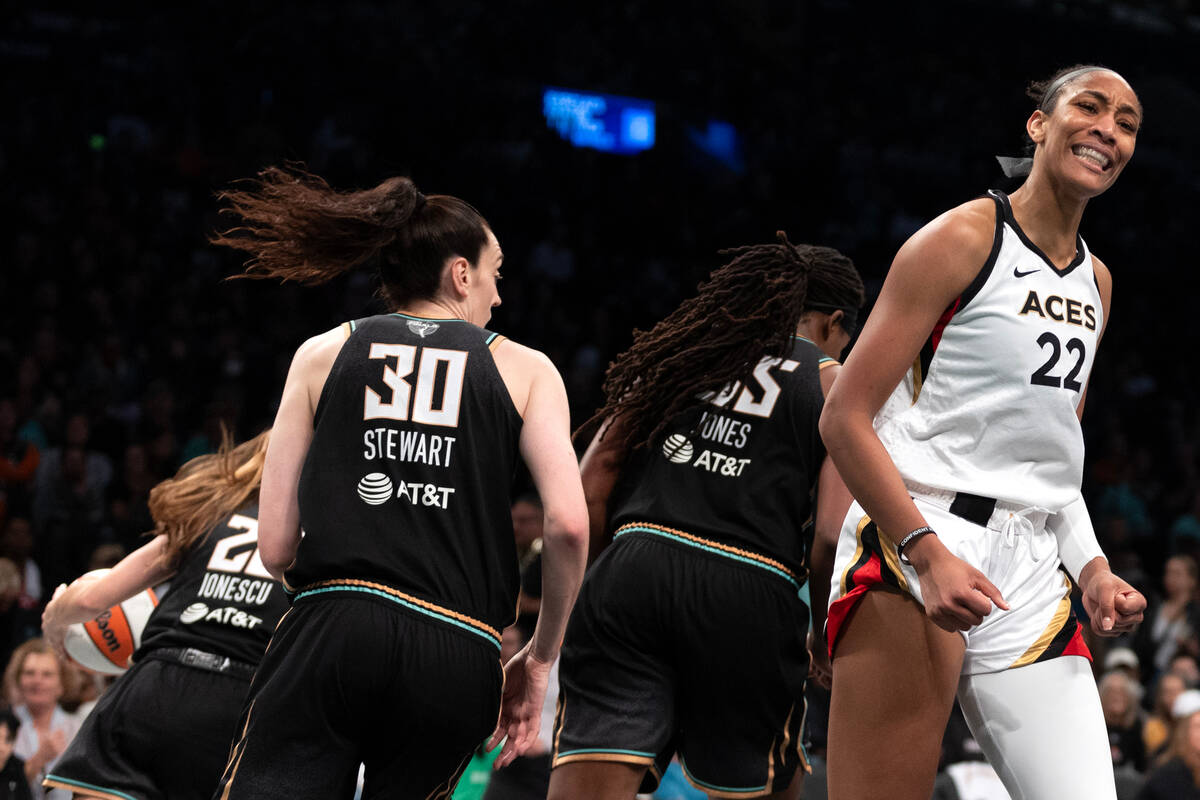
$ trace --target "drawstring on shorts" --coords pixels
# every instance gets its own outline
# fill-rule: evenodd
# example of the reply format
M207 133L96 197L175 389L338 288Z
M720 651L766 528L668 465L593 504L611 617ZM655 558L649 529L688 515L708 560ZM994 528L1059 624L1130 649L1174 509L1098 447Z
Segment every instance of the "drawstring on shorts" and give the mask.
M1048 515L1051 513L1048 509L1037 506L1032 506L1009 513L1007 518L1001 523L1001 532L1004 537L1005 544L1009 547L1015 547L1017 533L1032 536L1035 532L1035 526L1028 516L1039 513ZM1031 546L1030 554L1034 562L1040 562L1040 558Z

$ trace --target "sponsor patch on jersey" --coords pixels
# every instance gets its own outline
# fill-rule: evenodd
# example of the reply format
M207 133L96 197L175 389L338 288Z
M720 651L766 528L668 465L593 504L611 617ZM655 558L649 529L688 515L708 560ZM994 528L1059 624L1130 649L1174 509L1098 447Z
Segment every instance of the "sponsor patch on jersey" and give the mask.
M256 627L262 622L262 618L250 614L238 608L230 606L222 608L215 608L205 614L204 618L205 622L211 622L241 628L252 629Z
M209 608L206 604L197 602L190 605L182 611L179 618L182 623L187 624L192 624L202 619L209 612Z
M409 330L423 338L435 332L440 327L437 323L414 320L408 320L407 325Z
M361 499L369 505L380 505L386 502L392 495L394 487L389 477L382 473L374 472L365 476L358 482L357 491Z
M672 463L685 464L691 461L694 453L694 447L691 441L685 436L681 434L673 434L665 440L662 450L664 456Z

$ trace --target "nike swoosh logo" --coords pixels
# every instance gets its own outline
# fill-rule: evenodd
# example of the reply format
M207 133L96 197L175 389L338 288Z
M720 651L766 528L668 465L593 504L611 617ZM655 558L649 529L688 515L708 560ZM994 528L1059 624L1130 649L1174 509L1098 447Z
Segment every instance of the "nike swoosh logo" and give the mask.
M1014 267L1013 273L1014 277L1021 278L1026 276L1040 271L1040 268L1036 268L1028 271L1023 272L1018 269L1020 268Z

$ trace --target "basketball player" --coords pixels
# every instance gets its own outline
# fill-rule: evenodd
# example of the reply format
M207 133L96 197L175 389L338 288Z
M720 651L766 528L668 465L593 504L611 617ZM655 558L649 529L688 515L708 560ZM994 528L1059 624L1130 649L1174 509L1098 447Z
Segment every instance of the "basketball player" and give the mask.
M873 312L824 409L820 431L857 501L846 518L837 554L828 627L834 674L828 749L830 798L929 798L955 689L972 731L1014 798L1114 798L1115 790L1105 726L1079 625L1071 614L1071 585L1060 565L1077 581L1096 633L1109 636L1128 631L1139 621L1146 600L1108 569L1080 495L1084 451L1079 419L1097 346L1108 317L1111 275L1077 234L1086 202L1112 185L1132 155L1143 112L1137 96L1123 77L1103 67L1074 67L1030 88L1037 105L1025 125L1034 147L1029 177L1010 197L996 191L946 212L913 235L896 257Z
M336 192L312 174L270 168L261 173L255 186L223 195L244 226L215 240L252 254L248 274L317 283L374 258L383 291L395 312L346 323L305 342L296 353L284 388L264 471L260 540L265 566L285 578L294 599L254 680L237 744L217 794L221 798L350 798L361 761L365 766L364 798L448 797L475 747L494 729L493 744L508 737L495 763L502 767L535 742L546 684L587 559L587 518L562 379L546 356L483 329L499 299L501 248L487 222L465 201L446 195L423 196L409 179L396 176L365 192ZM544 508L542 608L532 639L501 671L499 632L513 621L518 589L517 557L510 512L510 485L518 456L524 456Z
M798 594L810 568L803 529L814 510L812 491L818 487L816 529L830 542L821 585L829 578L833 543L850 498L825 453L816 428L824 397L839 367L836 359L850 340L865 292L851 260L829 248L790 244L781 232L778 243L739 248L691 297L648 333L635 333L634 345L613 363L605 381L606 403L596 416L606 421L581 460L595 548L609 532L614 540L589 570L563 646L550 799L631 798L654 788L675 753L689 781L713 797L796 797L807 765L802 742L808 611Z
M98 578L82 578L58 590L43 614L45 638L60 650L68 624L89 620L118 603L170 578L172 587L148 619L133 664L101 698L43 785L73 791L77 797L148 800L210 797L224 767L251 676L288 601L282 586L265 571L256 548L259 486L269 432L234 447L227 440L218 453L195 458L151 491L148 505L159 535Z

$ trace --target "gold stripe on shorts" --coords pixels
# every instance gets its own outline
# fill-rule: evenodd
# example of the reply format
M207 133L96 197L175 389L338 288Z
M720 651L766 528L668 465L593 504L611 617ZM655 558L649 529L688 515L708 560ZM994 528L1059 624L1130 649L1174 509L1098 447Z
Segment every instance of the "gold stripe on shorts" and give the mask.
M1070 591L1070 581L1064 577L1064 595L1060 602L1050 623L1025 653L1010 665L1010 669L1034 663L1046 650L1067 622L1071 614Z

